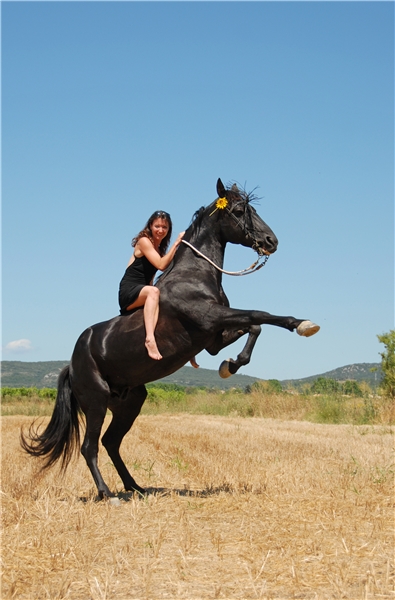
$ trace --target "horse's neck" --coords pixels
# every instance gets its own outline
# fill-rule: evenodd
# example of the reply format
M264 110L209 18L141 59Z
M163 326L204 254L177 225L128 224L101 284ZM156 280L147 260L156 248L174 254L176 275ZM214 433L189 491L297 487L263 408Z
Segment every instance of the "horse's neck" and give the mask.
M223 267L225 246L220 241L217 234L215 232L208 230L201 230L188 235L186 233L185 240L205 256L221 268Z

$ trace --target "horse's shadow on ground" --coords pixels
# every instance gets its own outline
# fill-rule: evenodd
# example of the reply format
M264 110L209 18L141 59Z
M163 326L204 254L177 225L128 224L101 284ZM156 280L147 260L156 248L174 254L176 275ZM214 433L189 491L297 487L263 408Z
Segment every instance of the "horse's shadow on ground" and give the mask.
M133 499L140 498L142 499L149 496L161 496L159 497L174 495L185 497L203 498L217 495L221 492L231 493L233 490L230 486L222 486L212 487L201 490L193 490L185 488L181 489L169 488L163 488L159 487L157 488L151 487L146 489L146 495L130 492L120 492L116 495L120 500L129 501Z
M150 496L164 497L166 496L177 495L182 497L201 498L205 498L218 495L221 493L226 493L230 494L236 491L232 486L226 484L219 486L206 488L202 490L180 489L156 487L158 488L150 487L145 489L145 494L131 491L117 492L114 498L124 502L129 502L133 500L142 500L146 499ZM92 501L92 497L80 497L79 500L84 503ZM98 495L94 500L96 502L103 501Z

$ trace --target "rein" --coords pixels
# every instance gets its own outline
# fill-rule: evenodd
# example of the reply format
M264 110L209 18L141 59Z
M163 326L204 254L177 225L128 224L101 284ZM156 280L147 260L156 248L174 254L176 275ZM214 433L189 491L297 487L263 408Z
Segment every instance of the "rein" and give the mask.
M262 268L266 263L269 258L269 255L264 255L264 260L261 264L258 264L263 257L263 256L259 256L259 258L249 267L240 271L232 272L224 270L214 263L214 262L188 242L182 239L181 242L185 244L191 248L195 252L222 273L229 275L236 276L240 276L247 275L251 273L255 272Z

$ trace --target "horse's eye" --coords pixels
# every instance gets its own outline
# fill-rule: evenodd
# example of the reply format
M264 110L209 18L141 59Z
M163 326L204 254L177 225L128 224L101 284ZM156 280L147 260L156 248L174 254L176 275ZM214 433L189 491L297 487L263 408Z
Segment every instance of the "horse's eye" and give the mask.
M233 211L234 214L238 216L241 216L244 212L244 207L241 205L236 205Z

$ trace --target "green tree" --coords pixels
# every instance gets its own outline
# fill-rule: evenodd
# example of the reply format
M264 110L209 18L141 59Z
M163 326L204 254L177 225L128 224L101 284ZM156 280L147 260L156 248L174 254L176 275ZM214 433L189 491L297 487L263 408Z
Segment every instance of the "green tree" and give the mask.
M362 389L360 387L356 381L352 380L347 380L341 386L343 394L351 396L362 397L363 395Z
M380 343L384 344L385 350L380 353L382 359L381 363L381 367L383 375L383 379L380 386L384 394L392 398L395 398L395 330L390 330L389 332L377 336Z
M281 393L283 390L281 383L275 379L268 380L259 380L253 383L252 385L250 384L247 385L244 390L245 393L259 392L265 394L265 393L272 394Z
M281 393L283 390L281 383L276 379L269 379L268 381L269 391L275 393Z
M339 383L335 380L330 378L318 377L313 383L311 387L311 393L326 394L337 393L341 392L341 387Z

